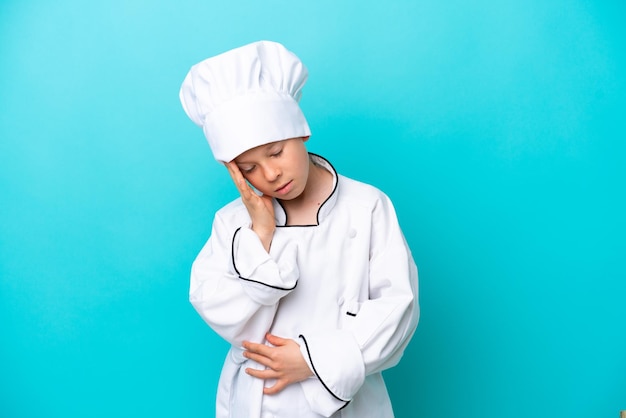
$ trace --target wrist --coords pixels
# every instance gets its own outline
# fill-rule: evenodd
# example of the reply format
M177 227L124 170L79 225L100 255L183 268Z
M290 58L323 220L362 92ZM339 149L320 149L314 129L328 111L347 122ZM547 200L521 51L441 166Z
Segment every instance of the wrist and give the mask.
M267 228L258 228L254 226L253 225L252 229L257 235L262 243L265 249L265 250L269 252L269 249L273 238L274 230L275 232L275 227L269 229Z

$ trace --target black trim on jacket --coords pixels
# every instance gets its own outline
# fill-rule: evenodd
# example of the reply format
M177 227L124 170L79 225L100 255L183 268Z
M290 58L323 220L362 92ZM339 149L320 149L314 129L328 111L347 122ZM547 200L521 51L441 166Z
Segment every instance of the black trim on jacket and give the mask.
M279 290L290 291L296 288L298 282L296 282L292 288L284 288L267 284L263 282L254 280L247 278L243 277L239 271L236 266L234 254L234 248L235 238L239 231L240 231L241 227L239 227L234 232L231 244L231 256L233 267L239 278L239 279L250 282L264 285L264 286Z
M303 335L299 335L299 336L303 341L304 342L308 357L310 362L313 369L313 371L320 381L320 382L323 386L332 396L338 400L346 403L341 409L342 409L349 404L350 400L346 400L339 397L331 391L327 385L324 382L318 373L313 363L309 349L309 347L305 337Z
M339 181L339 177L337 172L333 165L326 159L320 155L313 153L309 152L309 156L317 157L325 162L331 168L334 175L335 183L332 191L320 206L316 214L316 224L292 225L288 225L288 217L287 212L284 207L280 199L276 198L276 200L281 207L285 215L285 225L277 225L277 227L308 227L319 226L319 215L321 210L328 201L336 192L338 185ZM315 162L310 159L311 163L315 164ZM322 167L322 168L326 169L326 167Z

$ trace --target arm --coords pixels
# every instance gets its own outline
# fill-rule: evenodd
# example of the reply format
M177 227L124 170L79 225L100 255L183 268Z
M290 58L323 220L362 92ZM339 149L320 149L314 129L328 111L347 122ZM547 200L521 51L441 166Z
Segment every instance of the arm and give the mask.
M274 212L271 197L257 195L248 184L235 163L231 161L226 166L246 208L248 217L241 216L235 222L231 213L226 223L218 213L215 217L211 236L193 264L190 291L190 301L201 316L217 333L236 347L240 347L244 340L262 341L272 322L279 300L295 288L299 273L296 264L296 247L284 247L269 254L270 246L275 230Z
M369 296L361 300L347 301L344 326L340 329L309 333L301 335L301 349L306 360L319 379L310 379L300 382L313 411L328 416L347 404L361 387L366 375L377 373L398 363L417 325L419 315L417 277L417 269L401 231L391 202L384 196L372 211L372 227L369 260L369 276L364 278L368 283Z
M190 287L190 301L202 318L222 337L238 348L244 340L262 341L273 320L278 301L295 287L299 274L296 264L296 247L286 247L271 256L265 249L260 239L250 228L227 224L218 213L214 220L211 236L193 263Z

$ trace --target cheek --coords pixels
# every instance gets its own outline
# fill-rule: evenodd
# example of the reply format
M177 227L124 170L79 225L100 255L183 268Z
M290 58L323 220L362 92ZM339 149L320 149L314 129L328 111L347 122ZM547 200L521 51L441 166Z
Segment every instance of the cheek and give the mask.
M308 176L309 168L309 162L310 164L309 155L307 154L305 154L302 158L300 162L300 168L304 175Z

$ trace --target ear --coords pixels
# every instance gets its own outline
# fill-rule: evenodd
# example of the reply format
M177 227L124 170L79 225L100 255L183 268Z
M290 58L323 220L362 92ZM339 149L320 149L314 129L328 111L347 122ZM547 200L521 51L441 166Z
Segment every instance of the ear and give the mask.
M305 137L301 137L301 138L303 142L307 142L310 137L311 136L307 136Z

